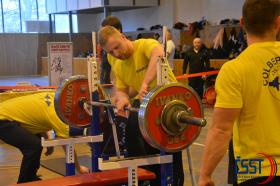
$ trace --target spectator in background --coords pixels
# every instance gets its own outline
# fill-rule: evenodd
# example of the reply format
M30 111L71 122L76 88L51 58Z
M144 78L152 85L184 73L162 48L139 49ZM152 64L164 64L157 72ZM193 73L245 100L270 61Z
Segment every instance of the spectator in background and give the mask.
M201 39L196 37L193 41L193 47L189 50L186 52L183 65L183 74L185 74L188 66L189 66L189 74L191 74L198 73L206 71L210 68L210 64L208 54L205 48L202 47ZM207 77L205 76L201 77L197 77L189 78L189 84L199 95L201 99L203 96L203 89L204 79Z
M108 61L107 57L107 53L104 51L102 51L102 61L100 67L101 65L100 79L100 83L103 84L109 84L111 83L110 74L111 70L111 66ZM122 24L120 20L117 17L113 16L109 16L103 20L101 24L102 27L108 26L112 26L118 30L122 33Z
M172 40L172 34L170 30L167 30L166 35L166 50L167 56L166 56L168 60L170 66L173 72L174 68L174 63L173 63L175 51L175 45L173 41Z

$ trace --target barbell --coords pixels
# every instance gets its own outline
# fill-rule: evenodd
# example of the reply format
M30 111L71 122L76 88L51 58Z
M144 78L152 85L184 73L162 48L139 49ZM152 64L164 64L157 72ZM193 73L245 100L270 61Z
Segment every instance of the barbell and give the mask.
M179 125L183 126L188 123L193 125L204 126L206 125L206 120L204 119L193 117L191 115L191 107L187 108L183 102L177 100L173 100L169 105L168 107L167 105L162 114L163 118L163 123L162 123L166 131L167 132L172 135L176 135L179 133L177 132L172 132L168 130L169 126L179 126ZM79 99L79 103L81 107L85 104L87 104L93 106L100 106L114 108L116 109L116 106L112 104L99 102L89 101L84 98ZM125 107L124 110L132 112L139 112L139 108L127 107ZM174 107L178 108L178 105L182 105L183 109L178 110L177 109L175 113L171 111L171 117L170 114L168 111L170 111L172 107L174 110ZM170 117L163 117L166 116L169 115ZM168 120L169 121L171 122L169 124ZM173 119L172 121L169 119Z
M169 83L169 84L158 86L151 90L143 99L139 108L125 108L131 112L138 112L138 120L141 133L147 143L156 148L168 152L175 152L183 149L190 145L199 135L201 128L206 125L206 121L203 117L203 113L200 99L193 89L178 83ZM91 116L84 110L84 104L100 107L108 107L115 108L114 105L106 103L90 101L90 95L87 77L85 76L74 76L64 81L63 85L59 86L55 94L55 99L54 103L56 113L63 122L74 127L86 127L90 125L91 121L91 117L100 117L98 116Z

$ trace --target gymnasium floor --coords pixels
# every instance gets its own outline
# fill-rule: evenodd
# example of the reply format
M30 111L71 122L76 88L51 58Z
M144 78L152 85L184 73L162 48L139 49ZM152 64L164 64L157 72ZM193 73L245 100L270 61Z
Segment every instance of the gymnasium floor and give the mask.
M0 141L0 186L5 185L15 184L17 180L20 165L22 156L20 152L15 148L8 145ZM198 179L200 163L202 152L204 147L203 143L204 143L206 137L207 131L212 122L211 117L213 113L213 108L206 106L204 106L205 117L208 122L207 126L202 130L200 135L193 145L190 147L193 165L193 168L195 173L196 179ZM48 78L45 76L30 76L28 77L12 77L6 78L0 77L0 86L9 85L14 85L18 82L26 81L43 86L48 85ZM222 161L219 165L215 172L213 176L217 186L228 186L227 181L227 171L228 159L226 155ZM60 177L60 175L42 167L39 170L38 174L42 176L41 179L49 179L57 177ZM185 177L185 182L184 186L191 186L190 176L189 175L187 159L186 154L186 149L183 152L183 157ZM56 147L53 155L46 157L42 152L42 160L48 159L59 158L64 157L64 153L61 147ZM76 145L75 147L77 151L79 156L84 155L90 155L90 148L86 145Z

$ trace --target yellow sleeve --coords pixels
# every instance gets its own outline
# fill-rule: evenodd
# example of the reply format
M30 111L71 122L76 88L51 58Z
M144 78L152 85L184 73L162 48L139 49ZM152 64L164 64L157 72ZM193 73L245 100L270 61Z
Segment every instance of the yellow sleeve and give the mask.
M120 67L114 64L117 63L113 61L116 60L114 57L108 54L107 53L107 58L109 63L111 66L111 68L114 74L115 79L113 83L116 87L116 88L120 89L124 89L128 87L119 77L118 74L121 73L121 69L117 69Z
M216 80L215 89L217 96L216 95L216 100L215 107L224 108L241 108L243 105L242 97L241 92L241 83L240 77L234 69L234 67L231 63L233 62L229 62L226 64L224 64L220 71Z
M68 125L60 120L57 116L52 115L51 122L52 127L51 127L55 132L57 137L58 136L64 138L68 138L69 136L69 125Z
M116 79L115 81L115 85L117 89L125 89L129 87L120 79L118 75L115 75Z
M150 59L152 53L155 47L159 46L160 45L161 45L157 40L153 39L142 39L141 43L142 42L143 42L141 46L141 50L143 50L145 56L149 59ZM177 82L177 80L169 65L168 66L168 71L169 81L172 82Z
M152 52L153 51L155 47L159 46L160 44L157 40L153 39L143 39L143 42L141 50L142 50L147 58L150 59Z
M55 128L54 130L56 134L56 136L64 138L68 138L69 136L69 126L65 124L65 126L61 126L60 128Z

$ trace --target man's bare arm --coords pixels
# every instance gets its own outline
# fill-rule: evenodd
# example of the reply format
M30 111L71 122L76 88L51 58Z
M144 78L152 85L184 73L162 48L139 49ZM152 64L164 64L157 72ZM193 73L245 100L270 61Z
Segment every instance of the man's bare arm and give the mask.
M143 81L142 84L141 91L140 89L139 96L141 100L148 92L148 89L151 82L156 78L157 72L157 63L158 57L163 57L164 53L163 49L161 45L160 45L156 47L155 47L152 52L149 62L148 68Z
M44 137L46 139L52 139L52 134L51 136L52 131L48 131L46 132L40 133L41 137ZM52 155L54 151L54 147L46 147L47 151L46 149L45 156L47 156Z
M129 99L129 88L122 89L118 89L117 87L115 94L115 97L113 103L116 106L117 110L117 114L121 116L126 117L128 116L128 113L123 109L126 107L131 107L131 105Z
M232 138L232 134L234 122L240 113L240 109L215 108L214 110L212 127L211 125L208 132L203 155L201 168L200 173L199 186L213 185L211 180L211 176L214 170L227 151L230 139Z

